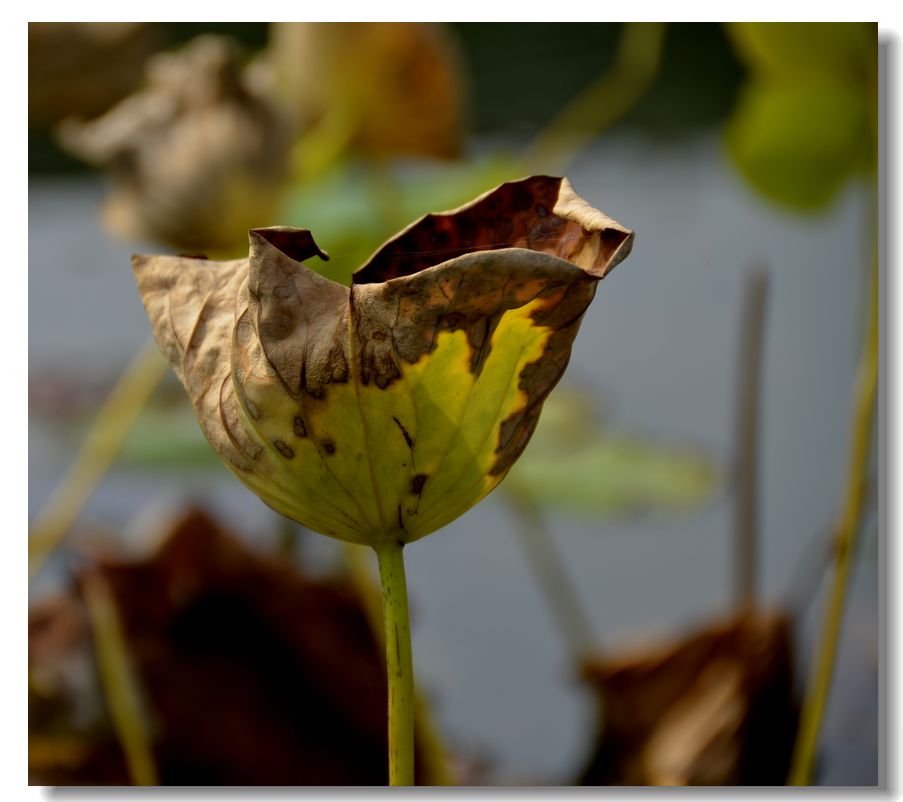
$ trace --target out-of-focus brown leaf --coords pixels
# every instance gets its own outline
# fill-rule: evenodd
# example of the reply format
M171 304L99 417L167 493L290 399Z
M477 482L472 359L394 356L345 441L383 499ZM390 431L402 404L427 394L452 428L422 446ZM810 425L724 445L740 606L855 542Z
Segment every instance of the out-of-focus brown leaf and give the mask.
M87 570L101 572L114 594L136 674L145 694L161 782L168 785L379 785L387 783L386 688L384 663L357 592L343 582L309 579L282 561L255 554L202 513L192 512L179 521L155 555L137 562L106 561ZM124 766L109 727L81 726L70 705L50 729L46 718L31 717L31 735L39 739L32 766L32 782L62 784L127 783ZM90 650L83 632L75 641L68 634L76 600L63 600L33 617L32 673ZM75 759L82 753L70 746L76 736L91 746L81 763ZM65 746L54 761L51 734ZM91 701L84 697L70 701L83 704Z
M71 115L90 118L104 112L136 88L140 82L146 60L159 46L159 36L151 25L135 22L30 22L28 28L28 105L29 127L43 128Z
M314 125L330 114L347 127L350 146L364 153L383 155L416 155L456 157L461 151L464 108L463 69L450 31L437 23L275 23L271 29L271 51L279 82L303 127Z
M231 250L244 241L248 229L272 221L287 177L291 135L289 122L241 68L239 51L231 39L207 35L195 39L178 52L158 54L148 63L146 85L98 119L87 123L69 119L60 126L60 143L75 155L110 172L115 185L105 205L104 216L108 227L119 236L155 241L187 251Z
M713 625L676 642L655 645L635 654L587 660L583 668L584 679L599 692L601 735L578 783L585 785L784 785L787 776L796 727L797 707L793 692L793 666L789 620L782 615L753 612Z
M316 531L359 544L417 540L455 519L496 487L525 447L537 423L543 403L564 372L581 321L599 282L630 253L634 234L580 198L565 178L535 176L503 184L455 211L424 216L384 244L354 275L350 289L322 277L302 263L321 253L309 230L277 227L252 230L249 259L219 262L168 256L133 256L133 269L158 343L186 388L204 433L232 472L272 508Z

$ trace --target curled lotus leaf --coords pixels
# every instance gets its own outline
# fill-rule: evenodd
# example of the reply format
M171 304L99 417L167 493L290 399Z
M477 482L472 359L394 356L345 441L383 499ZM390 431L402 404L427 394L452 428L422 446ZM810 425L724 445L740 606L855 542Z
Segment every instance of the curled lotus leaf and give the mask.
M274 509L312 529L356 543L410 542L441 528L475 504L499 483L526 445L536 425L543 401L564 373L577 330L599 281L630 252L634 234L579 198L566 179L538 176L504 184L454 212L426 215L383 245L354 275L351 287L332 282L305 266L303 261L323 255L308 230L274 226L250 231L250 258L225 262L170 256L134 256L133 268L157 340L187 390L206 437L235 475Z

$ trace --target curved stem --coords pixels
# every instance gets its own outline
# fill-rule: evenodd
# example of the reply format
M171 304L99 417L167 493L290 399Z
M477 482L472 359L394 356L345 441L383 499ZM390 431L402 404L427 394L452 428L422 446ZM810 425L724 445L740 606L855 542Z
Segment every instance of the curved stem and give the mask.
M33 577L75 522L82 509L120 450L132 426L167 370L168 364L153 340L149 340L135 356L117 382L102 406L70 467L49 501L37 516L30 528L29 549L29 576Z
M383 591L388 691L389 785L414 785L413 722L414 718L413 667L406 582L403 558L403 544L399 542L391 542L375 546Z
M536 138L525 153L524 160L532 172L558 174L599 134L628 113L646 93L659 69L663 51L665 24L650 22L624 22L613 64L604 74L567 104L564 108Z
M827 604L821 638L804 702L788 785L810 785L818 738L829 695L841 629L847 589L855 551L855 538L868 488L868 472L874 404L877 384L879 347L878 324L878 263L876 242L873 268L868 328L862 346L856 380L852 449L843 513L839 522L834 545L836 554L833 581Z

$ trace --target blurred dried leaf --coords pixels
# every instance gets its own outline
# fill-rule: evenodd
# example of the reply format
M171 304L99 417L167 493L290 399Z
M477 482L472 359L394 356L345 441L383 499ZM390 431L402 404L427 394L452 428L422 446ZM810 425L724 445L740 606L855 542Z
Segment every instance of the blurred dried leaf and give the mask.
M231 39L207 35L195 39L178 52L159 54L148 63L146 86L91 123L67 120L60 126L59 137L63 146L81 159L109 170L115 185L104 207L105 222L114 233L127 238L148 239L188 251L231 250L245 242L248 229L272 221L286 181L291 137L289 123L263 92L241 72L239 52Z
M86 570L101 572L114 593L135 667L150 706L156 756L163 785L381 785L386 783L386 690L384 662L356 591L342 581L308 579L286 563L254 553L199 511L181 517L154 556L134 563L106 560ZM108 727L87 726L71 713L77 705L94 705L94 720L103 718L100 702L71 685L46 694L64 715L30 717L30 735L38 746L30 762L34 784L126 783L124 766ZM67 597L32 615L31 672L56 671L66 662L90 654L78 601ZM66 637L74 613L81 620L79 638ZM52 737L66 748L54 751Z
M104 112L135 89L140 82L146 60L159 46L159 36L150 24L136 22L30 22L28 26L28 105L29 127L45 127L71 115L90 118Z
M753 612L710 626L676 642L656 644L637 653L588 660L583 667L584 680L599 691L600 735L593 753L578 783L585 785L784 785L796 731L797 706L793 691L793 665L789 619L780 614Z
M450 31L438 23L274 23L270 47L278 79L303 128L314 125L327 116L343 119L348 128L349 146L361 152L377 155L415 155L454 157L460 154L464 111L463 69Z

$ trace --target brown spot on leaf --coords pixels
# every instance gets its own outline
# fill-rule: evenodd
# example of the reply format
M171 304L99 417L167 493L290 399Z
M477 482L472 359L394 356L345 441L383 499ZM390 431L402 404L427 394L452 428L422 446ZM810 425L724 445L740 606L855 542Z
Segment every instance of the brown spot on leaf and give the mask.
M427 474L417 474L411 479L410 490L412 494L419 496L422 494L424 486L428 478L429 478Z
M241 398L243 405L250 416L253 420L258 421L261 419L261 414L256 404L248 398L246 394L242 393Z
M283 441L281 440L274 441L274 445L278 452L286 459L292 459L295 455L294 450Z
M328 455L332 455L336 453L336 447L333 441L329 439L325 439L321 441L321 445L323 449Z
M295 416L293 422L293 430L296 436L301 437L307 437L307 431L303 419L299 416Z
M409 449L413 449L413 441L409 434L407 430L397 417L393 416L393 420L398 427Z

